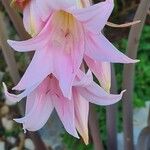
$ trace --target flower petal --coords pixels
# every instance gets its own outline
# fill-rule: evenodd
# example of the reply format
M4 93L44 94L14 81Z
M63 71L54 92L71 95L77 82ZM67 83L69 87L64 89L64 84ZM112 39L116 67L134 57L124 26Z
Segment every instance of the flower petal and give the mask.
M52 33L51 30L51 19L54 17L50 17L50 18L46 24L43 28L43 30L36 36L28 40L24 41L16 41L8 40L8 44L14 49L17 51L22 52L26 52L36 50L42 50L46 43L48 43L48 42L50 38ZM47 32L48 31L50 32Z
M107 62L102 62L98 61L100 62L91 59L90 57L86 56L84 58L87 64L91 71L92 71L99 81L101 85L107 92L110 91L111 83L111 64Z
M77 72L83 61L83 58L85 50L84 48L85 44L84 37L85 35L82 25L76 21L75 20L74 27L75 25L74 30L73 36L75 37L70 42L74 43L73 44L73 46L71 52L71 56L73 61L74 71L75 72Z
M74 102L75 114L75 119L76 127L79 133L82 137L86 145L87 143L88 145L89 140L88 131L88 123L89 107L89 102L87 102L74 88L73 92L74 94L73 98Z
M35 105L37 106L33 108L29 114L30 115L25 116L24 118L14 119L15 121L19 123L23 123L23 127L25 131L26 129L30 131L36 131L42 128L45 124L49 118L51 114L54 107L53 106L51 100L49 96L46 96L44 99L36 98L36 102L34 103L40 103ZM32 101L34 99L28 99L28 101Z
M121 101L122 96L125 91L125 90L121 92L121 93L117 95L118 94L110 94L108 93L103 89L99 86L93 81L93 83L85 88L84 86L84 88L80 87L78 87L78 92L87 100L92 103L99 105L110 105L115 103L119 101L120 99Z
M21 93L17 95L9 93L5 83L3 82L4 93L7 101L14 102L14 103L18 102L24 98L25 97L29 95L30 93L31 92L35 89L37 85L35 85L31 87L28 89L27 89Z
M36 6L36 2L37 1L34 0L30 1L28 5L27 4L23 11L23 20L24 26L26 30L30 35L34 36L41 31L44 25L44 22L43 22L38 14L38 10L39 11Z
M77 76L75 80L74 81L73 86L77 86L86 87L86 86L91 84L93 81L93 76L91 71L89 69L88 71L85 75L80 69L77 74Z
M31 1L28 6L27 4L26 6L23 10L23 21L24 27L28 33L28 30L30 33L30 25L31 25L29 17L30 17L30 7Z
M52 0L48 0L48 5L51 9L56 10L64 10L69 8L72 7L76 6L76 2L77 4L76 0L62 0L64 1L60 0L54 0L56 1Z
M85 53L86 55L94 60L107 62L120 63L135 63L139 61L137 60L135 60L131 59L116 49L102 34L98 35L91 34L89 33L90 34L86 36L88 37L86 40L86 45L85 49L86 49Z
M59 81L60 87L65 97L71 99L71 92L73 81L80 67L83 60L84 48L84 39L83 41L84 35L83 30L80 24L79 23L75 23L76 29L75 29L73 34L75 37L73 38L72 36L67 37L67 41L65 38L65 40L63 39L66 43L66 44L59 46L54 46L52 50L54 55L53 57L54 59L54 74ZM65 67L62 67L62 63L63 65Z
M22 78L18 84L18 85L13 88L15 90L22 90L27 89L33 86L34 85L36 85L44 80L48 75L52 73L52 58L51 53L50 53L48 48L45 48L41 51L36 51L34 56L30 64Z
M45 0L44 2L40 0L36 0L36 6L38 10L38 14L44 22L45 21L49 18L49 15L50 17L52 13L52 9L50 9L48 5L49 1L50 0Z
M62 122L67 132L77 138L79 138L75 127L75 123L74 108L73 100L68 100L62 97L56 95L52 95L53 103L56 110L60 119Z
M75 75L73 71L72 61L71 60L69 55L64 53L58 52L60 53L55 53L53 58L54 72L53 72L55 77L59 80L59 85L62 91L64 96L70 99L71 98L71 94L72 86ZM61 66L63 65L64 67Z
M85 28L86 29L87 29L92 32L97 34L98 33L101 31L107 22L108 19L113 9L114 5L114 4L113 0L106 0L105 2L101 2L99 3L86 8L80 9L75 9L69 11L78 19L76 20L78 20L84 24Z
M65 96L66 97L70 99L71 97L71 89L75 76L77 73L81 65L83 60L84 48L84 39L83 41L84 35L83 30L80 24L76 22L75 24L76 28L73 34L74 34L75 38L70 41L71 44L72 42L72 46L65 47L64 51L71 51L69 55L65 58L64 59L60 64L60 62L55 63L60 65L59 69L60 68L63 72L64 73L58 73L62 76L59 77L62 77L60 81L60 86L63 91L63 92ZM59 52L57 57L59 61L63 58L60 54L60 52ZM69 71L65 71L66 69L62 67L61 63L62 65L63 64L68 70ZM68 84L68 88L66 87L69 80L70 78L71 80L70 84ZM61 81L62 81L65 86L61 86ZM70 63L65 62L68 58L69 62ZM68 95L68 89L70 93ZM66 66L70 66L70 71L69 68L69 67ZM66 91L66 92L64 91L65 89ZM61 54L64 55L66 54Z
M54 107L52 103L52 102L51 98L49 94L46 94L48 83L46 79L42 84L27 97L26 109L26 113L25 117L17 119L14 119L15 121L19 123L23 123L23 126L24 130L34 131L38 130L43 127L45 123L46 123L48 119L51 114Z

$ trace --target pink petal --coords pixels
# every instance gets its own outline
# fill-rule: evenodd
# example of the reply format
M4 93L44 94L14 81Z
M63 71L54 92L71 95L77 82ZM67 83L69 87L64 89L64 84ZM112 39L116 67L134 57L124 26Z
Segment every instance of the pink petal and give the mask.
M34 104L33 108L29 114L22 118L16 119L14 119L15 121L19 123L23 123L23 127L25 131L26 129L30 131L36 131L42 128L45 124L49 118L52 112L53 108L53 106L51 100L49 96L47 96L43 99L38 98L40 97L37 98L35 103L39 103L38 104ZM32 99L27 100L30 101L34 99Z
M7 88L4 82L3 83L4 93L7 101L14 102L14 103L18 102L24 98L25 97L29 95L31 91L32 92L37 86L38 85L35 85L31 87L30 88L25 90L21 93L17 95L9 93Z
M111 83L111 67L110 63L107 62L103 62L92 60L90 57L86 56L84 58L87 64L91 71L92 71L99 81L101 85L107 92L110 91Z
M76 0L62 0L64 1L60 0L54 0L56 1L52 0L48 0L48 5L51 9L56 10L64 10L68 8L73 7L76 5Z
M45 0L44 2L40 0L36 0L36 4L38 12L37 12L39 16L40 16L43 21L46 21L49 17L49 15L50 17L52 13L52 9L50 9L48 5L49 1L50 0Z
M49 53L49 49L46 48L41 51L36 51L36 52L30 64L22 78L18 84L18 85L13 88L13 89L18 90L22 90L27 89L35 85L37 85L45 79L48 75L52 73L52 57L50 51Z
M14 49L17 51L22 52L37 50L42 50L46 43L48 43L52 33L51 30L51 19L54 17L50 17L50 18L41 32L36 36L28 40L24 41L16 41L8 40L8 44Z
M62 97L55 95L52 96L53 102L53 103L60 119L62 122L67 132L77 138L79 138L75 127L75 122L74 109L74 105L72 100L68 100Z
M30 131L34 131L38 130L43 127L49 118L49 117L51 114L54 107L51 100L50 95L49 95L45 93L47 88L46 87L48 86L44 84L48 81L46 80L45 80L40 87L39 87L34 91L27 97L26 109L26 113L25 117L17 119L14 119L15 121L19 123L23 123L23 127L26 131L26 129Z
M53 57L54 59L54 74L59 81L60 87L65 97L71 99L71 90L74 78L80 67L83 60L84 48L84 39L83 41L84 35L83 30L81 25L79 23L75 23L76 29L75 29L73 34L74 36L74 38L70 37L69 36L66 42L65 40L66 44L64 43L61 47L60 45L56 47L55 45L51 47L54 55ZM56 31L55 35L57 33ZM61 66L63 65L64 67Z
M78 20L83 23L84 27L90 31L94 33L99 33L103 28L107 22L108 19L113 9L114 5L114 4L113 0L106 0L105 2L101 2L97 4L91 6L83 9L76 9L70 10L71 12L77 19Z
M73 92L74 94L73 98L74 100L75 116L76 127L79 133L82 137L86 145L87 143L88 145L89 140L88 131L88 123L89 107L89 102L87 102L81 95L80 96L78 92L77 94L77 92L74 88Z
M43 39L39 36L38 36L36 37L35 37L31 39L24 41L19 41L7 40L8 44L14 49L19 52L26 52L33 51L38 49L38 51L41 47L42 49L43 43L41 43Z
M59 81L59 85L62 91L64 96L70 99L71 97L71 93L73 81L75 77L75 75L73 71L72 61L71 60L69 55L64 53L58 52L60 53L55 53L54 57L53 55L54 60L53 58L54 65L53 63L54 67L54 75Z
M60 86L63 92L64 96L70 99L71 97L71 89L75 75L76 75L83 60L84 48L84 39L83 41L84 35L83 30L80 24L76 23L76 28L74 32L75 39L74 37L73 41L67 41L73 44L71 45L73 46L65 47L63 52L61 54L59 49L59 51L55 57L57 61L55 64L55 66L59 66L56 69L57 73L56 77L59 76L58 78L60 83ZM71 51L70 54L66 54L65 55L66 51ZM62 67L62 63L64 65L65 67ZM69 90L69 94L68 92Z
M30 27L31 23L30 22L30 17L29 19L30 15L30 9L31 1L29 5L26 5L26 6L23 11L23 21L24 27L28 33L29 31L30 33Z
M90 33L86 36L89 38L86 39L86 43L85 47L86 51L86 55L94 60L107 62L122 63L135 63L139 61L137 60L135 60L131 59L116 49L102 34L97 35L91 34Z
M38 14L39 9L38 11L36 5L36 1L34 0L32 1L30 1L28 5L26 5L25 9L24 7L23 16L23 21L25 28L29 34L33 36L40 32L42 29L44 25L44 22L43 22Z
M30 93L27 98L28 98L27 102L26 103L26 109L25 113L28 114L32 109L34 105L36 98L39 98L35 96L39 96L40 98L40 95L44 95L45 94L46 96L48 89L49 91L50 81L48 76L47 78L42 81L35 89L31 92ZM48 95L47 96L48 98Z
M118 95L114 94L109 94L103 89L99 86L93 81L93 83L85 88L84 86L84 88L80 87L78 87L78 92L87 100L92 103L99 105L110 105L115 103L119 101L120 99L121 101L122 96L125 91L125 90L123 91L119 94Z
M75 80L74 81L73 86L78 87L76 86L86 87L86 86L91 84L93 81L93 76L91 71L89 69L88 71L85 75L80 69L77 74L77 76Z
M75 22L74 32L73 35L74 37L71 42L73 43L73 46L71 52L71 56L73 61L74 71L75 72L77 72L83 61L84 52L85 52L84 48L85 44L84 38L85 34L81 24L76 21Z

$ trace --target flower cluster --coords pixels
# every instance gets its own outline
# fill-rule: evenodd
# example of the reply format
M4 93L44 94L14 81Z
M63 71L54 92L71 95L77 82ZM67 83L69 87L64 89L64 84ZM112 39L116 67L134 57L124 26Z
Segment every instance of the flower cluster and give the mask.
M80 134L86 144L88 143L88 122L89 102L99 105L109 105L115 103L120 100L124 91L119 94L109 94L111 83L111 72L110 63L134 63L138 60L132 60L116 49L106 38L102 33L102 31L113 9L114 4L113 0L107 0L91 6L88 0L39 0L14 0L13 3L21 8L23 12L23 18L24 26L27 31L32 37L32 38L25 41L14 41L8 40L9 45L17 51L22 52L35 51L33 58L25 73L20 81L12 90L24 91L18 95L8 93L5 83L4 86L4 91L7 99L12 101L17 102L27 96L25 117L14 120L23 124L24 130L34 131L38 130L46 123L54 108L57 112L67 132L75 137L79 138L78 132ZM93 81L92 73L95 75L100 83L101 87ZM87 74L86 71L87 66L88 68Z

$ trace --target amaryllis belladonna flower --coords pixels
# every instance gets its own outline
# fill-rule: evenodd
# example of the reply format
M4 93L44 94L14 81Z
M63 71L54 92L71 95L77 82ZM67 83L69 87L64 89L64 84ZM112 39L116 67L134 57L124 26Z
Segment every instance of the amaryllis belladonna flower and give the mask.
M18 119L14 119L18 122L23 124L24 130L35 131L39 129L45 124L54 108L55 108L67 132L76 137L78 137L77 130L87 144L88 142L88 123L89 102L100 105L110 105L120 100L122 96L123 92L119 95L108 94L105 90L109 91L110 87L110 62L119 63L135 63L136 61L129 58L120 52L105 38L101 32L111 13L113 8L113 0L108 0L89 7L88 1L79 0L77 4L77 0L45 0L44 2L40 0L14 0L23 11L23 19L26 30L31 34L32 38L26 41L18 42L9 40L8 43L16 50L21 52L34 50L35 52L34 56L30 64L20 82L13 89L21 91L24 90L21 94L15 95L8 93L6 86L4 85L5 94L8 100L16 102L27 96L26 110L25 117ZM91 72L89 71L86 75L79 69L83 63L83 59L99 80L104 90L93 81Z
M76 0L69 1L65 0L66 1L58 0L54 1L50 0L43 1L39 0L31 0L29 5L27 5L24 9L30 8L30 11L26 11L24 15L30 17L31 6L36 6L39 8L39 12L34 7L32 14L34 16L38 16L43 23L44 21L44 25L40 32L30 39L26 41L16 42L18 41L7 41L16 51L25 52L34 50L35 52L34 56L30 64L21 80L16 87L12 89L19 90L23 90L38 86L48 75L52 74L56 77L59 82L60 87L64 96L71 99L71 90L73 83L75 77L83 61L84 60L92 71L101 82L103 84L105 84L106 89L110 89L110 84L108 84L108 88L102 77L105 71L105 66L107 66L108 76L110 76L110 62L115 63L133 63L138 62L129 58L115 48L104 36L101 32L107 21L112 11L114 3L113 0L107 0L94 5L83 8L79 7L79 5L76 5ZM30 23L26 22L28 26L33 20L36 25L36 19L32 20L31 16ZM26 21L30 20L25 17ZM106 74L105 72L106 78L108 78Z
M34 0L13 0L12 3L13 4L14 4L18 7L23 11L23 20L25 28L30 35L33 36L34 36L39 33L42 29L47 20L48 17L51 13L48 12L52 9L48 7L47 2L46 0L45 3L39 3L42 1ZM87 58L88 59L87 62L90 67L96 76L99 80L102 87L107 91L109 91L111 86L111 72L110 63L106 62L99 62L93 61ZM75 1L69 1L72 3L67 4L67 6L70 5L70 7L74 4L76 3L79 8L82 8L90 6L90 4L89 0L79 0ZM38 12L40 13L37 13Z
M109 94L94 82L92 76L92 74L89 70L86 75L82 71L78 71L77 75L73 83L72 93L72 97L70 100L64 97L59 86L58 80L52 75L47 76L31 93L30 89L29 89L18 95L15 95L8 93L5 83L4 85L5 97L11 101L18 102L23 98L27 96L26 109L25 115L23 118L15 119L14 120L19 123L22 123L24 130L35 131L40 129L46 123L54 108L55 108L67 132L75 137L79 138L78 133L81 135L85 143L88 144L88 118L89 106L89 102L100 105L109 105L115 103L120 100L124 91L123 91L118 95Z

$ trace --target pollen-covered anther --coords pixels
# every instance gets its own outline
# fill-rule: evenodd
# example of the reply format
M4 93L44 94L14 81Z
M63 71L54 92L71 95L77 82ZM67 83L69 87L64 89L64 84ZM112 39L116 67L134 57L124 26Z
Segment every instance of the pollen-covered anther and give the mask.
M12 0L11 5L20 9L21 10L23 10L26 5L28 4L30 0Z

